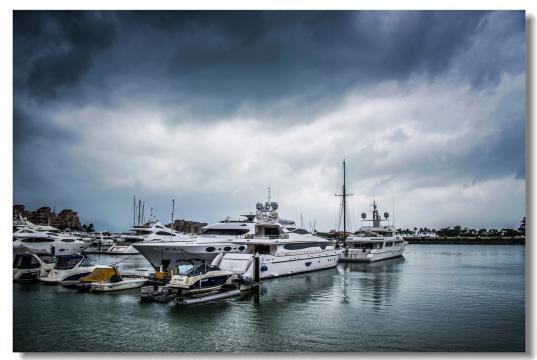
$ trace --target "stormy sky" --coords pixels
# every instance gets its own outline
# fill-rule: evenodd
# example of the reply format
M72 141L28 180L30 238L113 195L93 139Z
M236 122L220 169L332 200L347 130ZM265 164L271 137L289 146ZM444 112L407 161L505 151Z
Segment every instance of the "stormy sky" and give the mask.
M145 200L146 218L153 207L153 214L167 223L171 216L171 199L175 199L175 217L211 222L253 211L257 201L266 201L268 187L272 188L272 199L280 202L280 216L299 221L302 213L305 227L316 221L318 230L330 230L336 226L342 177L342 160L346 158L350 216L354 230L360 225L360 215L375 198L381 210L391 212L394 204L396 227L440 227L459 224L471 227L517 227L525 211L525 13L518 11L483 12L463 11L408 12L368 11L199 11L71 12L15 11L13 17L13 140L14 203L21 203L32 209L45 205L78 210L84 223L94 222L99 229L126 230L132 223L132 196Z

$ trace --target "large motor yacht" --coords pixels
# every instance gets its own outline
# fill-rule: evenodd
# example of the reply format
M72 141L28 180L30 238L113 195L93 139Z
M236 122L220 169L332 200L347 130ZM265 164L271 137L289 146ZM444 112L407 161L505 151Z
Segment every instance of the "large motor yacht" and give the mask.
M23 227L14 232L13 237L13 247L26 247L32 251L45 252L55 255L69 255L79 253L81 253L89 244L70 236L60 234L58 229L47 227L52 229L41 230L37 227Z
M236 221L227 220L204 227L202 235L194 235L180 241L146 242L133 245L155 268L175 268L178 264L195 260L220 266L221 260L228 264L222 268L229 269L235 266L237 273L243 273L250 268L252 255L260 253L260 264L261 278L274 277L322 269L336 266L342 250L333 248L328 240L315 236L305 230L294 227L294 222L278 218L278 204L269 200L265 203L256 203L257 214L243 215L244 219Z
M149 240L132 245L156 268L162 267L165 269L169 267L174 267L181 262L188 262L192 260L204 261L209 263L221 252L244 252L247 246L234 244L233 241L238 237L254 232L255 225L254 222L255 215L243 215L244 219L238 220L231 220L227 219L220 222L208 225L203 228L201 235L185 235L169 239L157 240Z
M262 212L258 212L259 220L255 225L255 232L235 241L238 246L246 246L245 254L221 254L213 261L212 265L233 271L245 277L262 279L286 276L336 267L340 258L342 250L334 247L329 240L314 235L303 229L286 229L272 217L266 217ZM255 277L254 272L259 272Z
M131 255L139 253L137 249L132 245L144 242L176 241L185 238L185 235L164 226L158 221L158 220L154 219L142 225L133 226L130 230L130 233L122 235L117 239L117 243L109 247L105 253L117 255Z
M344 251L341 257L340 261L345 262L370 262L402 256L404 251L405 243L401 237L395 235L395 228L392 226L382 226L380 222L388 220L389 215L386 211L384 214L384 220L379 216L376 203L373 201L372 219L366 219L366 213L362 213L362 220L372 222L372 226L363 226L356 232L348 237L345 241Z

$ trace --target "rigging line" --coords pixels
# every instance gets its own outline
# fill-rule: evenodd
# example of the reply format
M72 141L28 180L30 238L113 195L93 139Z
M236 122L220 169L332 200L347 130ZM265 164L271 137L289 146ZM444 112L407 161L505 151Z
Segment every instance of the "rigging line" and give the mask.
M115 266L120 263L138 254L133 254L129 256L124 259L120 260L120 261L110 265L111 266Z

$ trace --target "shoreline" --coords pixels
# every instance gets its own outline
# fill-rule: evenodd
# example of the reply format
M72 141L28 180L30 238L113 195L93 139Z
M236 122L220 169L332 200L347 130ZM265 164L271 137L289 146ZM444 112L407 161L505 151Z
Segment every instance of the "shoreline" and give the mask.
M515 237L404 237L402 238L410 244L446 244L455 245L459 244L480 245L525 245L525 237L521 236Z

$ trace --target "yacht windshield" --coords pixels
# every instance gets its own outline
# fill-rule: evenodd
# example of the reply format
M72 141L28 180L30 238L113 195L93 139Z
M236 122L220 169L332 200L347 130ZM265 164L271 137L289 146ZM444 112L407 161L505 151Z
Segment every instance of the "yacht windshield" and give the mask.
M204 274L210 271L216 271L220 270L217 266L213 266L203 263L201 264L193 267L183 274L191 276L196 276L202 274Z
M247 233L250 231L247 229L236 229L216 228L208 228L210 229L205 229L203 232L204 235L232 235L230 236L242 235Z
M83 258L83 256L78 256L74 255L76 256L59 256L56 261L56 263L54 267L54 269L59 270L64 270L73 269Z
M34 256L26 254L22 254L24 255L16 255L14 260L13 267L13 268L22 269L33 269L41 267L39 262Z
M48 264L51 264L55 262L55 258L54 256L46 255L39 255L39 258L44 262Z

